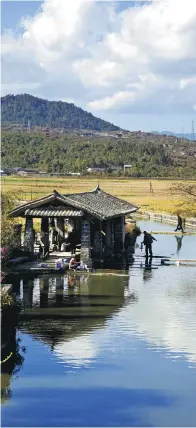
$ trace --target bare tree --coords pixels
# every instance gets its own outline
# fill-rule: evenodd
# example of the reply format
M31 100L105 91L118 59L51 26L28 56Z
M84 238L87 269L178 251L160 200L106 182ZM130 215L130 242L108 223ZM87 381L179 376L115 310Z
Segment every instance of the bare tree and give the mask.
M182 196L190 202L196 202L196 183L191 182L187 183L183 183L181 182L177 184L175 184L173 185L170 190L171 190L172 194L177 194Z

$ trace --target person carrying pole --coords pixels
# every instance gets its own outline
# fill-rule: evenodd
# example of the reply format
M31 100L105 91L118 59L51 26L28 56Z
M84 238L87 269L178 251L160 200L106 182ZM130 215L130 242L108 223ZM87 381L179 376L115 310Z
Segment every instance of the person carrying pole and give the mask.
M145 230L144 232L144 239L141 245L144 244L145 248L146 259L147 257L148 259L148 252L150 256L151 259L153 255L152 252L152 245L153 241L157 241L151 234L146 232Z
M178 215L178 219L177 228L176 226L175 232L179 230L181 230L183 234L183 232L184 232L182 224L182 219L180 215Z

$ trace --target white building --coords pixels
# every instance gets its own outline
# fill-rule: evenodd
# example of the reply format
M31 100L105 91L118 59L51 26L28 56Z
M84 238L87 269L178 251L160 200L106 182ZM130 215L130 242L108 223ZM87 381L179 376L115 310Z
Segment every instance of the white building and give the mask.
M124 167L124 172L127 168L128 169L132 168L132 165L130 164L125 164Z

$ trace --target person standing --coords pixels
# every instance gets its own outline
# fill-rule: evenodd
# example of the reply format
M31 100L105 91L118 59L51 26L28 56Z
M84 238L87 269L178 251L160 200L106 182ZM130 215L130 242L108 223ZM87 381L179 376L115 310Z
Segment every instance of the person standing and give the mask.
M75 254L76 250L76 234L74 228L70 234L69 233L69 238L71 253L74 254Z
M178 219L177 228L176 227L175 232L179 230L181 230L183 234L183 232L184 232L182 224L182 219L180 215L178 215Z
M41 232L40 239L40 250L42 254L43 258L45 258L48 254L49 256L49 237L47 232Z
M157 241L151 234L146 232L145 230L144 232L144 239L142 243L143 245L144 243L145 249L146 258L148 258L148 252L150 256L151 259L153 255L152 252L152 245L153 241Z

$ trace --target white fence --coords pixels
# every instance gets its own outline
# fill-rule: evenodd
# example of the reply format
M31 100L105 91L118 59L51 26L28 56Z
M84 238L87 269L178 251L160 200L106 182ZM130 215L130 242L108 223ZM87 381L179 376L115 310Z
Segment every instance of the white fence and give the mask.
M155 220L157 221L175 224L177 224L177 216L175 215L162 214L158 213L146 212L140 213L138 212L134 214L134 217L138 218L142 218ZM196 228L196 218L183 218L185 226L189 227L193 227Z

